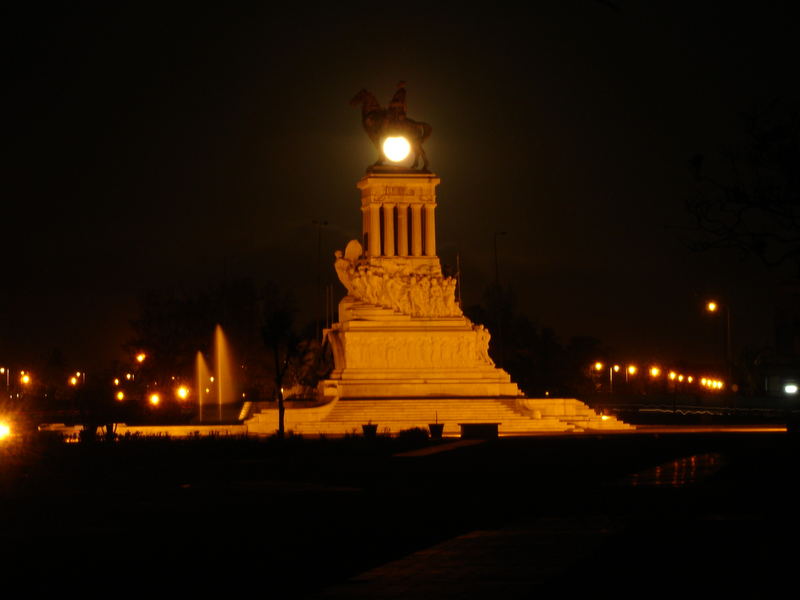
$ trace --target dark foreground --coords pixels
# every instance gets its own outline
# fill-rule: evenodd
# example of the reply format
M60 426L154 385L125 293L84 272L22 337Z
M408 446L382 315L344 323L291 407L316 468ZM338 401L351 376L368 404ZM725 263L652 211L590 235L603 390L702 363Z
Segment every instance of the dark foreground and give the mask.
M645 590L777 591L787 585L793 594L800 528L796 477L800 446L796 433L654 433L625 435L504 438L438 452L397 456L401 452L434 446L419 439L269 440L144 440L66 445L42 438L0 447L0 567L4 588L18 580L29 590L66 591L91 595L157 591L229 593L258 592L265 596L349 598L523 598L579 591L639 595Z

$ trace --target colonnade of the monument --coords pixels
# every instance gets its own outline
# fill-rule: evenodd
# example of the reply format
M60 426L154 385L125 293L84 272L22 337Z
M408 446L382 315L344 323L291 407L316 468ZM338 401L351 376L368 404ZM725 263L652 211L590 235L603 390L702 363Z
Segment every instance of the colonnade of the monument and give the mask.
M362 207L362 223L368 255L372 257L391 257L395 256L406 257L436 257L435 214L436 203L432 202L384 202L382 203L371 203Z

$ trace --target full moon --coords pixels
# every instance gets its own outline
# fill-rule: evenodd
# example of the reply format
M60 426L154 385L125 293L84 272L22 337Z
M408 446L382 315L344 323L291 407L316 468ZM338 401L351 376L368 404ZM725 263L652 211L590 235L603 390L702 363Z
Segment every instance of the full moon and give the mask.
M383 143L383 149L384 153L389 160L393 162L399 162L407 158L410 153L411 149L410 145L407 139L403 137L387 137Z

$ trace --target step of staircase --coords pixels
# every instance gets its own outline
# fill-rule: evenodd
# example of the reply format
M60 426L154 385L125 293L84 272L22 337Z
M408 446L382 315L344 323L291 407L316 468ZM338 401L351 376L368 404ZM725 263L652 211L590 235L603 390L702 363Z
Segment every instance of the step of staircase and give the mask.
M561 432L589 430L624 430L632 427L613 418L600 415L576 399L453 398L418 398L352 399L344 398L311 408L287 408L285 415L285 428L303 435L361 433L361 426L368 423L376 424L380 432L396 433L416 427L427 429L429 423L444 423L444 435L459 435L461 423L497 423L500 435L515 435L548 432ZM274 407L260 410L247 421L249 432L266 434L274 432L277 427L277 411Z

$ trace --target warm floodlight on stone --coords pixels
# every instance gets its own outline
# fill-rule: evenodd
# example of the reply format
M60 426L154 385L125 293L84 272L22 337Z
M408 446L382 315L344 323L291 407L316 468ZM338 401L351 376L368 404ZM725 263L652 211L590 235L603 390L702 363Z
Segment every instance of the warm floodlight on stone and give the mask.
M396 163L404 161L409 155L411 151L411 145L405 137L399 136L387 137L383 143L383 152L390 161Z

